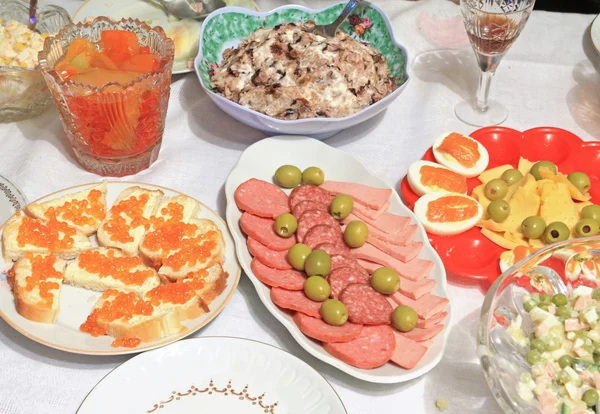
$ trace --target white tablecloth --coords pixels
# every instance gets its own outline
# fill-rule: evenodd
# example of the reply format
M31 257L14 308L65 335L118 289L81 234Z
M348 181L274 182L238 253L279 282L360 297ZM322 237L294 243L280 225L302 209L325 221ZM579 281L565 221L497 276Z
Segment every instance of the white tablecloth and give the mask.
M454 105L475 92L477 68L460 19L458 6L446 0L405 1L401 0L378 0L379 4L393 20L397 36L408 49L411 57L412 79L402 96L384 113L360 126L329 139L328 144L348 151L390 182L399 183L411 161L421 157L437 135L449 129L469 133L475 129L460 122L453 114ZM287 350L316 368L331 382L351 414L434 413L436 398L449 401L448 413L484 412L491 414L501 412L488 390L475 351L476 328L485 287L451 284L449 290L453 301L455 319L446 353L440 364L425 377L400 385L374 385L357 380L313 358L298 345L284 327L271 316L260 302L249 280L243 275L237 291L221 315L196 335L245 337L275 345ZM600 79L593 65L599 62L589 39L589 26L594 16L558 14L536 11L500 68L491 93L509 107L509 118L504 125L523 130L537 126L550 125L567 129L587 140L600 138ZM174 78L162 150L158 161L149 169L129 179L157 184L180 190L200 199L223 215L225 209L224 182L242 150L265 136L226 116L204 94L194 74ZM23 337L0 319L0 413L47 414L74 413L86 395L102 377L129 357L94 357L74 355L47 348ZM56 111L50 110L36 119L13 124L0 124L0 172L21 188L30 200L69 186L96 181L98 177L84 171L75 163ZM293 1L257 0L260 10L266 10ZM300 4L315 7L327 6L332 1L298 0ZM64 0L60 3L73 13L82 2L77 0Z

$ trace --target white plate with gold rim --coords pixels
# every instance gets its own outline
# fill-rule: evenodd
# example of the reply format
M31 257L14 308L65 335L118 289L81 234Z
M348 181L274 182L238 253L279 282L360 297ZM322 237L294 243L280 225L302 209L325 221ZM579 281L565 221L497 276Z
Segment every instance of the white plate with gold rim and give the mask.
M304 335L295 324L290 313L283 311L272 302L269 288L254 276L251 267L252 258L246 246L246 238L238 224L242 213L237 207L234 198L235 191L240 184L251 178L272 182L273 174L279 166L288 164L297 166L302 169L312 166L317 166L324 170L326 179L351 182L382 188L392 188L389 212L410 217L414 223L418 223L418 231L414 241L424 242L423 250L418 257L433 262L433 268L428 277L437 282L432 293L445 298L449 298L445 271L440 258L430 244L425 231L412 212L403 204L394 188L371 172L368 168L350 154L331 147L315 139L301 136L281 136L264 139L252 145L244 151L227 180L225 190L227 200L226 219L236 244L238 259L242 267L252 282L261 301L274 317L284 325L296 341L310 354L352 376L372 383L398 383L405 382L425 374L435 367L441 359L445 350L452 322L452 303L447 306L448 317L444 323L445 329L435 337L426 354L412 370L403 369L390 362L378 368L369 370L356 368L327 353L319 342L311 339Z
M6 178L0 175L0 225L2 225L17 211L23 208L27 203L26 197L22 194L20 190Z
M296 357L278 348L262 343L246 339L225 337L204 337L181 341L172 345L136 356L118 367L101 380L86 398L78 410L78 414L133 413L187 414L208 413L239 414L342 414L347 412L338 395L324 377L307 364Z
M186 329L177 335L173 335L151 342L141 344L135 348L116 348L111 345L114 339L110 336L94 337L79 330L80 325L86 320L101 293L63 284L60 297L60 310L55 324L46 324L30 321L16 312L14 298L7 281L6 273L13 264L5 262L0 256L0 315L8 324L28 338L47 346L68 352L92 355L117 355L135 353L148 350L170 344L188 336L202 328L219 314L230 300L239 282L241 270L236 258L234 242L224 220L215 212L202 203L199 217L213 220L221 231L225 241L225 257L223 268L228 274L226 289L210 305L210 311L200 317L181 323ZM115 182L108 181L107 210L111 207L121 191L132 186L138 186L152 190L161 190L166 197L184 194L178 191L150 184L123 181ZM41 197L37 202L46 201L89 188L98 184L92 183L69 188ZM92 246L97 246L96 236L91 236Z
M94 17L104 16L116 20L124 18L132 18L144 21L152 27L157 26L162 27L175 44L175 56L173 64L173 74L182 74L192 72L194 66L189 64L197 56L202 21L189 19L182 20L169 16L164 9L147 1L141 0L86 0L76 11L73 16L73 22L82 22L88 17ZM229 6L236 6L258 10L253 0L223 0Z

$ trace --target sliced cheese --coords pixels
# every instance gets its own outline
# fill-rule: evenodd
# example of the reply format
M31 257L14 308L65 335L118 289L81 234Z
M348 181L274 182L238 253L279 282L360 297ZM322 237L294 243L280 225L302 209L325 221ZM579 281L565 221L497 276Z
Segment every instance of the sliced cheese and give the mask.
M507 164L505 165L499 166L485 171L477 177L483 184L487 184L490 181L494 179L500 178L504 172L514 167L511 165Z
M550 180L542 180L538 182L538 190L541 196L541 200L542 204L540 210L540 216L544 219L547 224L559 221L564 223L572 230L579 219L579 214L575 205L571 197L567 186L563 183L556 183Z

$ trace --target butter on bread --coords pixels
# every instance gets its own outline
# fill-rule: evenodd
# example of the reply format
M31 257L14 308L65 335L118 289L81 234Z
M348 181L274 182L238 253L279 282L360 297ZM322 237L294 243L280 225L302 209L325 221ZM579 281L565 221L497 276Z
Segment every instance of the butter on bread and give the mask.
M59 305L60 293L66 261L50 254L38 255L29 254L17 260L12 269L12 278L11 285L13 290L17 312L25 318L35 322L46 323L50 324L54 323L59 311ZM48 268L53 269L52 273L48 272Z
M52 222L34 219L26 216L19 210L15 215L8 220L4 226L2 236L3 250L3 254L5 261L14 261L22 257L27 253L44 254L55 253L60 259L71 259L75 257L82 251L90 248L91 244L89 238L82 232L63 223L61 225L67 227L74 234L67 236L61 230L57 233L59 241L64 241L66 237L71 237L74 241L70 247L53 247L45 243L38 243L34 241L23 243L18 241L20 232L24 231L22 227L25 222L26 226L34 227L45 231L50 229Z
M159 286L146 293L144 299L151 302L157 309L170 312L174 312L180 321L184 321L196 318L209 311L207 305L198 297L190 286L179 282Z
M48 220L51 214L49 210L53 210L56 215L57 220L65 222L89 236L96 232L106 215L106 203L107 183L104 181L99 184L93 186L85 190L70 194L47 201L39 203L32 203L26 206L23 210L31 217L42 220ZM70 217L65 213L75 214L76 218ZM87 201L87 205L82 209L80 204L85 204Z
M164 194L161 190L150 190L137 186L126 188L122 191L108 213L106 218L98 229L97 234L98 241L101 246L119 248L126 254L136 256L141 239L149 226L149 218L154 215ZM133 201L136 203L136 208L127 208ZM146 197L147 201L142 204L141 197ZM134 219L138 222L133 223Z
M112 289L135 293L138 297L142 297L148 291L160 285L160 280L155 270L143 264L142 258L134 256L127 256L118 249L101 247L84 251L73 261L68 264L65 270L64 283L100 292Z
M208 306L211 302L225 290L228 276L220 264L216 264L208 268L196 272L182 280L183 283L190 284L194 290L196 295Z

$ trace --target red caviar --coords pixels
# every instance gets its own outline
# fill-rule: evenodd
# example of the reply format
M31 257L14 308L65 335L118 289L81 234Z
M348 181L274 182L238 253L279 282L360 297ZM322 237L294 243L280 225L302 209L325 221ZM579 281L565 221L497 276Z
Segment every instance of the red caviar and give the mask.
M121 347L134 348L138 346L141 342L141 339L137 337L121 337L123 338L118 338L113 341L112 344L113 347Z
M144 270L135 269L143 264L142 259L136 256L115 257L115 250L109 250L106 255L98 251L93 251L89 250L81 253L78 259L80 267L90 273L97 274L101 277L112 277L126 284L142 285L146 280L155 274L151 269Z
M94 225L105 218L105 209L104 205L100 200L102 196L102 192L95 189L91 191L86 199L69 201L62 205L57 207L51 207L46 211L45 216L48 219L54 219L72 222L77 225Z
M54 267L56 261L56 257L52 255L44 256L33 256L30 252L25 256L31 263L31 275L25 278L26 284L24 288L27 291L31 291L36 287L38 287L40 297L50 306L54 297L50 290L55 290L60 288L59 283L52 281L48 281L48 279L58 279L62 280L63 276L61 272L57 271Z
M143 225L145 229L149 229L150 220L143 216L144 209L149 199L148 194L142 194L139 198L134 196L128 198L121 201L113 206L111 212L111 218L106 222L105 229L109 235L111 240L122 243L132 242L134 240L129 231ZM129 224L124 215L130 219Z
M205 279L208 275L208 271L206 269L202 269L196 272L190 272L186 275L185 282L191 289L195 291L204 288L205 284ZM183 282L183 280L178 280L178 282Z
M164 259L163 264L171 268L176 272L186 265L192 266L198 262L202 262L205 261L211 257L212 253L217 246L217 232L212 230L193 238L189 238L181 240L180 250Z
M153 230L146 234L142 245L151 251L161 251L166 255L171 251L179 248L183 239L192 237L198 229L197 225L182 222L184 206L178 203L169 203L167 207L161 209L161 215L170 217L166 221L164 217L155 217L151 219L152 226Z
M26 217L24 217L18 231L17 237L17 241L20 247L30 244L29 245L46 248L51 251L60 251L72 249L75 241L72 236L76 234L76 230L64 222L60 222L53 218L46 222Z
M194 290L186 283L170 283L170 284L159 286L149 291L147 295L148 300L155 306L159 306L163 303L182 304L187 302L195 296Z

